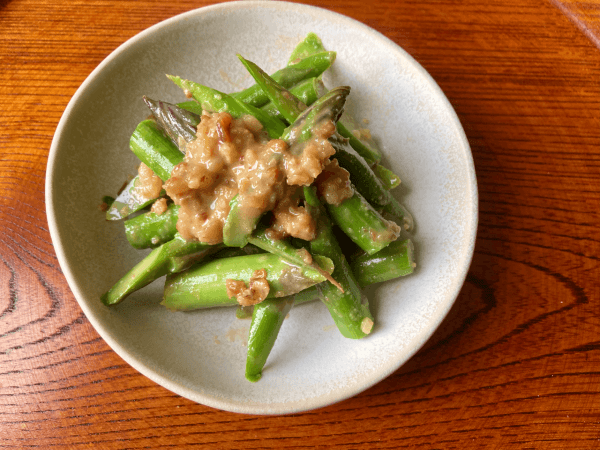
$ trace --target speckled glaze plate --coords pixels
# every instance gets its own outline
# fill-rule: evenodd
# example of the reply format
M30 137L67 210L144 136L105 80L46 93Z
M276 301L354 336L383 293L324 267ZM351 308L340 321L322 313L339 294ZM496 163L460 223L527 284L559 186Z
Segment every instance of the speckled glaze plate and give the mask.
M56 131L49 157L46 186L47 213L52 239L64 274L83 311L100 335L126 361L149 378L177 394L215 408L242 413L281 414L315 409L353 396L392 374L424 344L449 311L464 281L472 257L477 224L477 188L472 158L466 137L452 106L427 72L401 48L377 32L356 21L322 9L283 2L248 2L219 4L195 10L157 24L124 43L94 70L70 101ZM340 336L324 306L318 302L294 308L285 322L259 382L252 384L243 379L249 321L235 319L234 309L226 308L184 313L172 313L160 306L163 280L155 282L112 309L102 305L100 296L146 254L131 248L125 240L122 223L107 222L98 207L103 195L114 194L136 169L136 159L128 149L128 140L137 123L148 115L141 95L173 102L185 100L180 90L165 77L166 73L179 75L229 93L250 85L252 81L236 57L237 52L271 72L285 65L293 47L311 31L319 35L327 49L337 51L337 60L325 80L329 87L346 84L353 88L347 108L359 119L369 119L369 127L385 153L385 161L404 181L394 194L413 213L416 223L414 238L418 267L413 275L367 289L376 323L372 335L356 342Z

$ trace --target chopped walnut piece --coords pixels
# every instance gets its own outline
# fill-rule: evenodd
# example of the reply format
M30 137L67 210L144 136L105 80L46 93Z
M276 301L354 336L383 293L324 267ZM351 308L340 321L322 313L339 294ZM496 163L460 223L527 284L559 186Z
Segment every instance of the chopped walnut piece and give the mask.
M308 211L303 206L299 206L302 189L294 186L288 186L286 189L286 194L273 210L274 218L270 231L275 239L282 239L287 236L291 236L309 241L313 240L316 236L316 223L314 219Z
M354 193L350 180L350 173L345 169L340 167L337 160L333 159L326 164L322 172L317 178L315 182L319 194L328 204L339 205L345 200L352 197Z
M139 197L146 199L150 199L157 198L160 194L163 184L162 180L152 171L152 169L143 163L141 163L138 169L138 173L139 177L136 186L136 192Z
M332 121L327 121L313 130L313 137L306 141L294 143L288 152L284 153L284 167L288 185L298 185L303 186L310 185L321 172L331 156L335 154L335 150L328 139L335 131L335 125Z
M167 202L166 198L160 198L154 202L151 208L151 212L155 213L157 215L161 215L165 212L167 211Z
M280 233L283 236L290 236L309 241L315 240L316 234L316 224L314 219L310 213L302 206L290 207L285 210L275 210L275 221L272 226L273 230Z
M269 284L266 278L267 274L266 269L260 269L255 271L249 282L249 287L246 286L245 282L241 280L227 279L226 284L227 294L229 298L236 297L236 299L241 306L249 306L257 304L265 300L269 292L270 288Z

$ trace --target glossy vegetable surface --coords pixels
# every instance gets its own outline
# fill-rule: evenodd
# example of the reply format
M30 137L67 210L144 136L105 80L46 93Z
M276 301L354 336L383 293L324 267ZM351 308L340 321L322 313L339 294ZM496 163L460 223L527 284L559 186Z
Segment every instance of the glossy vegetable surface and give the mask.
M188 310L220 306L229 306L238 304L236 298L228 295L226 285L227 280L240 280L248 284L257 270L265 270L270 289L267 298L276 298L291 295L315 284L326 280L320 271L310 268L306 269L290 264L283 260L278 255L268 254L259 254L214 260L194 267L184 273L168 276L165 285L164 298L162 304L172 310ZM319 261L321 267L327 271L333 271L333 262L322 257Z

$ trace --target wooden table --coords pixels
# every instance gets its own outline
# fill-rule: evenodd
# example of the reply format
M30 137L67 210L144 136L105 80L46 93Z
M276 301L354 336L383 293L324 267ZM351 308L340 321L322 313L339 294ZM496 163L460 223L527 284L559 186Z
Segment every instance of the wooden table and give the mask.
M113 352L90 325L70 291L55 256L47 226L44 199L45 168L52 136L69 99L95 66L124 41L157 22L211 2L207 1L103 0L82 1L16 0L0 2L0 445L4 448L248 448L397 448L592 449L600 446L600 2L525 0L410 1L406 0L339 1L311 2L362 21L397 42L431 73L456 109L472 148L479 183L480 219L474 259L465 284L451 312L423 349L390 377L356 397L316 411L280 417L247 416L214 410L177 396L140 375Z

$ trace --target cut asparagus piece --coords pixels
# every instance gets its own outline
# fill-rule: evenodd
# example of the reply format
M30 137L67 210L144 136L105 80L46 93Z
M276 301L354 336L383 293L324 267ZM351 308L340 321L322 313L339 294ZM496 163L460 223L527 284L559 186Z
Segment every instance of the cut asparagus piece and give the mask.
M286 297L322 281L326 278L318 271L310 268L306 269L288 263L277 255L267 254L259 254L214 260L194 267L183 273L168 276L165 285L164 298L162 304L172 310L189 310L221 306L230 306L239 304L235 295L230 297L227 286L227 280L240 281L248 285L256 271L265 271L269 288L266 298ZM333 262L323 257L318 260L319 266L329 272L333 272Z
M189 242L177 235L174 239L155 249L139 263L135 266L108 291L101 298L102 302L108 306L117 304L124 300L127 296L166 274L181 271L210 254L220 249L222 246L211 246L197 242Z
M252 115L261 122L271 139L279 138L285 129L285 124L276 118L273 118L263 111L234 97L216 90L179 77L168 75L168 78L183 89L191 94L194 98L201 105L202 109L214 112L228 112L235 118L239 118L245 115Z
M318 76L328 69L334 61L336 56L336 52L323 52L311 55L272 74L271 76L277 83L286 88L288 88L305 79ZM256 107L261 107L269 101L268 97L257 84L232 95L239 100Z
M343 336L355 339L363 338L371 332L374 323L366 298L363 298L349 265L340 248L331 229L331 224L324 207L319 201L313 187L304 187L306 207L317 220L317 237L309 243L313 254L318 254L329 257L333 261L335 269L332 275L343 287L344 292L339 291L336 287L328 283L322 283L318 285L323 303L326 305L333 319Z
M400 228L396 223L384 219L359 193L355 191L353 196L345 200L340 205L334 205L326 204L327 209L332 219L339 228L357 245L370 255L376 253L397 239L400 233Z
M255 382L261 378L263 368L272 349L284 320L286 316L294 304L294 295L279 299L267 299L260 303L254 306L249 333L245 376L248 381Z
M136 128L130 139L130 147L134 154L145 164L159 177L164 181L168 180L174 167L183 161L184 155L158 127L155 121L151 120L143 120Z
M159 215L153 212L148 212L127 220L124 222L126 239L136 249L155 248L173 239L177 231L176 226L177 223L179 206L171 204L164 213Z

